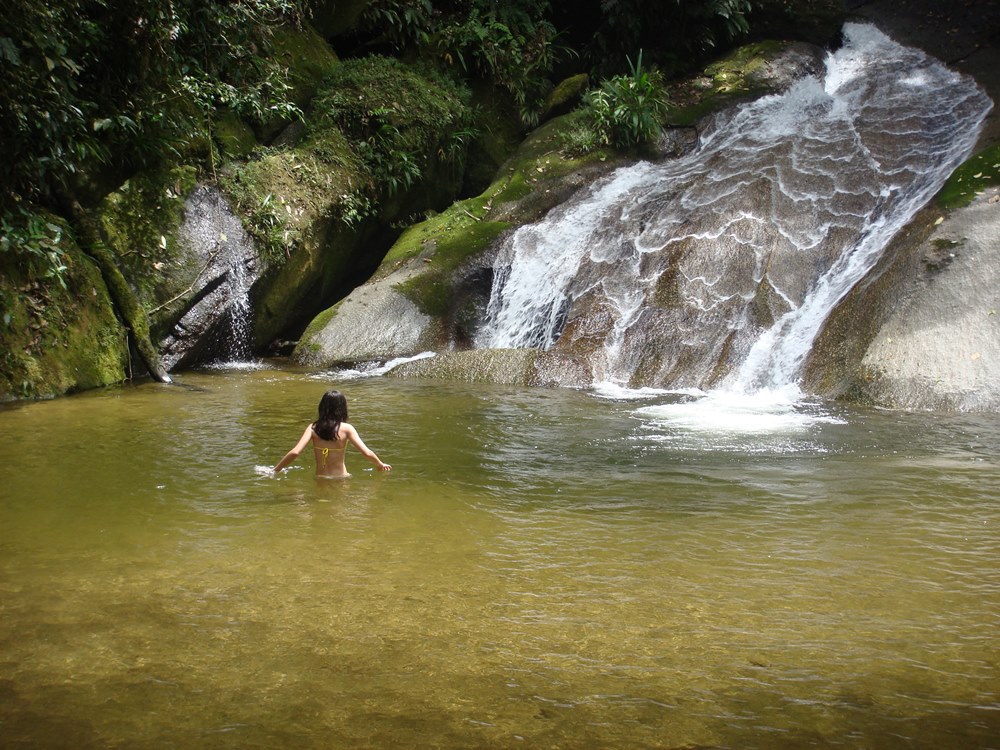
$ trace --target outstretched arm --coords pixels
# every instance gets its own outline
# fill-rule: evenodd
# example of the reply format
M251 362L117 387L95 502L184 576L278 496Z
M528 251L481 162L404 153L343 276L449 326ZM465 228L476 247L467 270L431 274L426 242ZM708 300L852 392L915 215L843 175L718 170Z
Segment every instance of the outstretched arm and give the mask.
M299 456L311 439L312 435L312 425L310 424L305 430L303 434L297 443L275 466L271 472L275 474L293 462Z
M392 467L388 464L382 462L376 454L370 449L365 444L353 426L344 424L340 426L350 441L378 470L385 471L390 471Z

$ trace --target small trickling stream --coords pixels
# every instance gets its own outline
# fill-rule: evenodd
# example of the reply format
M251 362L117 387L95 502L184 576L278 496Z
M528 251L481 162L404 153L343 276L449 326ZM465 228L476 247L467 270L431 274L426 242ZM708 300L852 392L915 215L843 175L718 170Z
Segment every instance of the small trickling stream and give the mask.
M164 364L169 368L208 362L246 362L252 358L252 313L250 291L263 269L252 240L219 191L211 186L199 186L189 196L185 208L185 220L179 232L179 241L189 252L188 264L195 273L188 307L169 335L160 344Z

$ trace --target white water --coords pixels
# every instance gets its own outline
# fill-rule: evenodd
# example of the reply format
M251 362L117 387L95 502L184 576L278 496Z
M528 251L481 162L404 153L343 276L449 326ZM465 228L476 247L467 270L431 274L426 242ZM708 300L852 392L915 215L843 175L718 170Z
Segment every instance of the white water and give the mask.
M845 47L828 57L825 79L805 78L784 94L765 97L719 119L702 137L698 149L688 156L658 164L640 163L617 171L536 224L518 230L498 255L487 323L477 342L478 346L555 348L575 355L573 337L585 338L595 378L621 386L696 387L724 385L735 392L781 392L793 385L824 321L843 296L871 269L889 240L933 195L972 148L991 103L973 83L919 51L900 46L870 26L847 25ZM602 342L592 356L594 338Z
M263 270L252 240L217 188L202 185L191 193L185 205L185 219L179 233L179 241L188 253L187 265L201 269L191 281L188 307L172 331L159 346L168 369L178 364L192 364L209 361L213 367L224 369L243 369L264 366L253 359L252 348L253 319L249 293Z
M332 379L341 380L350 380L382 376L394 368L406 363L435 357L436 353L432 351L426 351L413 356L395 358L385 362L375 361L359 365L353 368L341 368L317 374L315 379L326 380Z
M228 277L228 283L225 288L227 296L226 303L228 310L230 325L230 337L228 341L228 348L223 357L229 361L244 362L252 358L252 309L249 296L254 277L248 271L243 248L234 248L230 260L230 269Z

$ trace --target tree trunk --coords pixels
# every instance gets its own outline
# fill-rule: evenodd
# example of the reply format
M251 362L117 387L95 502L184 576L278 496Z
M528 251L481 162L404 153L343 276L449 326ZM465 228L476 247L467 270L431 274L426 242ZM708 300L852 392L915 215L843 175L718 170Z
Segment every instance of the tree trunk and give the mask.
M161 361L158 350L151 341L148 317L115 261L114 256L105 243L97 223L75 199L69 199L67 206L82 250L97 264L114 304L131 334L137 351L150 375L159 382L168 383L172 381Z

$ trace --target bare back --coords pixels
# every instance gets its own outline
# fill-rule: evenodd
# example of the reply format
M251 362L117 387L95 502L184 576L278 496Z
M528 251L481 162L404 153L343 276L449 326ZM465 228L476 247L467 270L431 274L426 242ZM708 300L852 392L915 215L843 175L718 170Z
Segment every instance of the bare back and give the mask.
M276 474L292 463L304 450L309 443L313 445L317 477L326 478L339 478L351 476L346 470L345 459L347 444L351 444L380 471L390 471L392 467L380 460L374 452L366 446L354 427L343 421L339 426L336 438L332 440L324 439L315 432L315 423L308 425L297 443L275 466L272 472Z
M345 457L348 440L342 429L339 439L332 441L322 439L313 431L312 441L316 463L316 475L320 477L337 478L350 476L346 469Z

